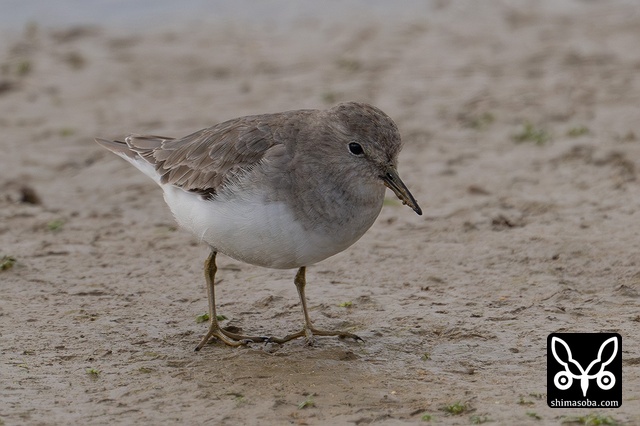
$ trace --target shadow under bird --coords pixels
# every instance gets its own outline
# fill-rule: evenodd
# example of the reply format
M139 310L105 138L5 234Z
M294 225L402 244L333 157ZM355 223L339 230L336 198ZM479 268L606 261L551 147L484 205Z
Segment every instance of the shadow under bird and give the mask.
M350 332L316 329L309 316L305 296L306 268L346 249L354 243L370 228L381 211L386 185L405 204L421 215L420 207L397 173L397 158L402 146L399 130L392 119L379 109L365 103L347 102L325 110L298 110L236 118L179 138L139 135L129 135L122 141L96 139L97 143L125 159L155 181L163 190L165 200L179 225L210 246L211 252L204 265L209 307L209 330L196 347L198 351L213 337L230 346L267 341L283 343L303 336L312 345L315 336L338 336L362 340ZM299 295L304 316L304 325L301 330L283 337L245 336L221 328L216 317L214 282L218 252L240 261L264 267L284 269L298 268L294 282Z

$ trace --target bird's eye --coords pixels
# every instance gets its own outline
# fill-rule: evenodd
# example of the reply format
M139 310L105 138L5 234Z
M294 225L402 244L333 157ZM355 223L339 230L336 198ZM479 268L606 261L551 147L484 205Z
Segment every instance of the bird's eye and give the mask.
M364 152L362 147L360 144L353 142L352 142L348 144L348 148L351 153L357 156L359 156L363 154Z

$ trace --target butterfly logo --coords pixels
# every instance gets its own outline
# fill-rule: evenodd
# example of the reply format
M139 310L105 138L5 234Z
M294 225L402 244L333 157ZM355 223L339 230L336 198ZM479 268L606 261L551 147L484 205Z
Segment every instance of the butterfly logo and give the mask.
M618 340L615 336L610 338L603 342L599 349L597 358L590 363L585 369L575 360L569 347L565 341L555 336L551 339L551 347L553 355L557 362L564 367L564 370L557 373L554 378L554 385L561 390L565 390L571 387L574 379L579 380L583 395L585 398L588 389L590 380L595 379L599 388L603 390L609 390L615 385L616 381L614 374L604 369L614 360L618 351ZM605 361L601 360L605 349L608 345L613 345L613 350L611 356ZM569 369L572 364L581 374L576 374ZM558 353L561 346L564 350L564 354ZM568 359L564 360L561 355L566 355ZM591 370L599 370L593 374Z

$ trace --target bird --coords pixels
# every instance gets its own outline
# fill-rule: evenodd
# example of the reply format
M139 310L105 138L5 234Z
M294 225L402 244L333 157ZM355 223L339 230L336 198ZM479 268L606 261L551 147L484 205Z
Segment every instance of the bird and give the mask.
M423 213L414 197L400 177L397 166L402 140L398 127L391 118L377 107L362 102L344 102L327 109L303 109L239 117L209 127L180 138L132 134L120 140L95 139L98 144L123 158L156 182L163 191L165 201L178 224L210 247L210 252L204 264L204 269L209 309L209 329L196 346L197 352L212 339L234 347L256 342L273 342L281 344L300 337L313 346L316 336L336 336L362 341L360 337L347 331L316 329L310 317L305 296L306 268L343 251L360 239L373 224L382 209L386 187L419 216ZM294 280L304 317L302 330L282 337L241 335L221 327L217 319L215 295L216 257L219 253L248 264L277 269L297 269Z

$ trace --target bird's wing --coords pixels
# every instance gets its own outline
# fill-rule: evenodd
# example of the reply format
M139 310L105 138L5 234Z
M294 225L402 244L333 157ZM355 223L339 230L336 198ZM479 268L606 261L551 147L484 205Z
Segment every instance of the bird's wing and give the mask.
M136 135L128 136L125 140L129 149L154 166L162 184L171 184L188 191L196 192L211 197L233 178L252 169L265 157L270 149L280 143L274 135L270 122L273 117L266 115L239 118L225 122L178 139L154 136Z

